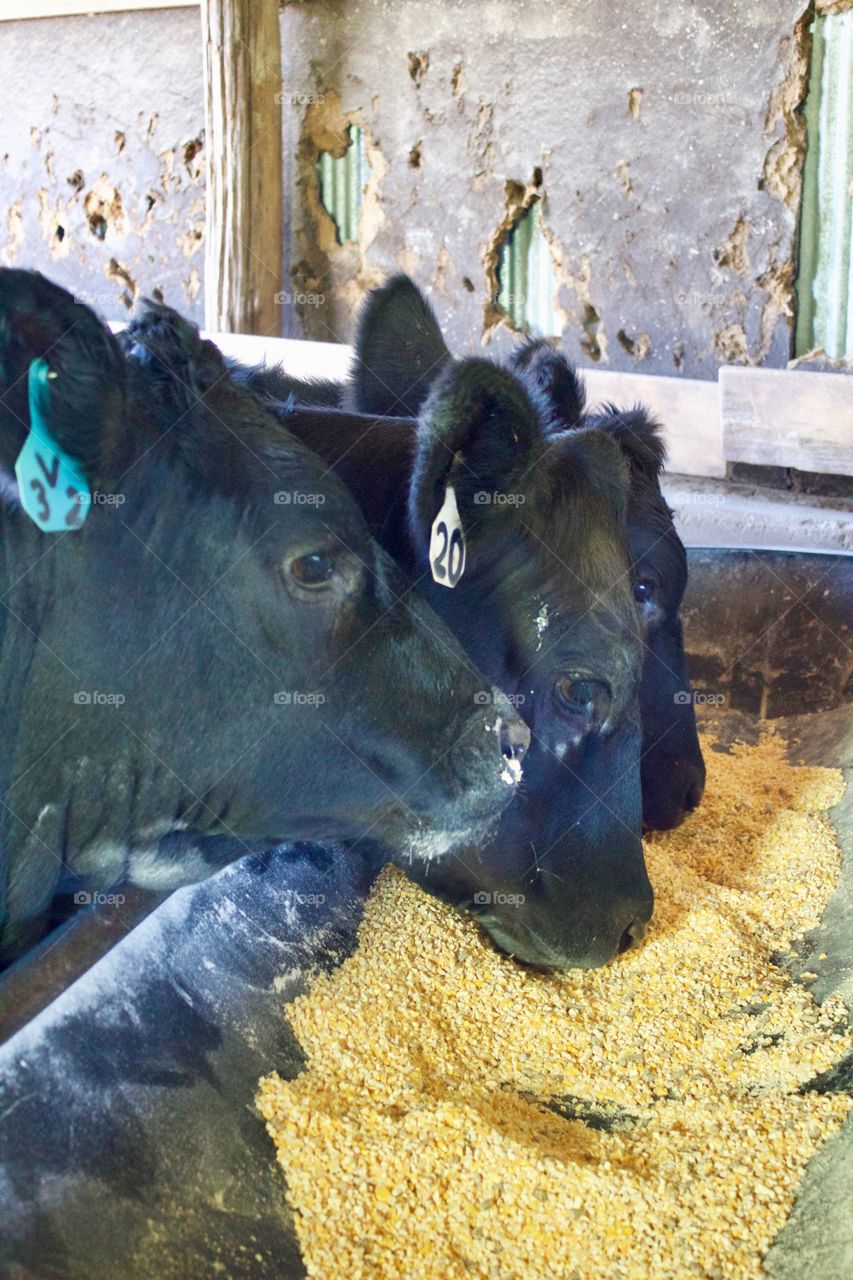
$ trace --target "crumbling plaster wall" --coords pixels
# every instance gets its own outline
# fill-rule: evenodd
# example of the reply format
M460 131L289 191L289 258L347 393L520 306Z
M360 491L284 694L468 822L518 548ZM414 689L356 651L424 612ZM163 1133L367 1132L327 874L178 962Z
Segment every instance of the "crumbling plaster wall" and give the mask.
M310 299L288 319L288 331L312 337L350 337L352 307L364 287L402 267L428 287L454 349L476 350L484 339L497 350L513 339L503 324L494 324L495 233L531 192L535 169L542 169L543 214L557 272L564 347L575 359L645 372L712 378L720 362L784 365L790 356L794 244L804 138L797 110L804 95L808 48L805 0L603 0L593 5L574 0L471 0L465 4L422 0L378 0L373 4L307 0L286 4L282 16L287 151L299 159L299 183L290 183L288 250L293 296ZM361 247L331 245L327 225L319 233L313 161L324 129L339 139L343 120L361 122L381 160L381 175Z
M199 10L181 9L0 23L0 264L39 268L80 295L111 320L127 318L129 308L139 294L161 296L200 320L202 316L204 201L203 100Z
M495 269L501 238L524 202L539 195L559 285L557 301L566 351L580 362L653 373L713 378L720 362L784 365L790 355L795 237L804 137L798 109L804 95L808 48L805 0L461 0L287 0L282 11L286 226L281 331L289 336L349 340L359 298L391 271L405 269L429 290L454 350L501 349L514 340L495 307ZM0 24L0 261L42 267L119 319L138 293L154 293L202 319L204 149L199 14L192 8ZM363 125L372 172L358 245L337 244L333 225L320 203L314 167L321 147L341 155L350 120Z

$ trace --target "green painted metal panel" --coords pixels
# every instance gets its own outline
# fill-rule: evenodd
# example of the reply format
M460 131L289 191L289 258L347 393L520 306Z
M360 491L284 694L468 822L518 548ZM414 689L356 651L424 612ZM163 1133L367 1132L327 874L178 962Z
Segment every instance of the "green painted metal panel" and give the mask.
M365 151L363 130L355 125L351 125L346 129L351 141L343 157L335 160L329 152L322 152L316 168L320 190L321 201L335 223L339 242L357 242L359 237L359 222L365 187L369 176Z
M834 359L853 352L853 10L842 14L818 17L815 23L809 91L805 109L808 135L800 229L796 354L822 347Z
M560 329L554 310L554 298L557 286L549 245L543 233L541 201L535 200L513 226L501 250L498 266L499 295L498 302L516 328L543 336L558 336Z

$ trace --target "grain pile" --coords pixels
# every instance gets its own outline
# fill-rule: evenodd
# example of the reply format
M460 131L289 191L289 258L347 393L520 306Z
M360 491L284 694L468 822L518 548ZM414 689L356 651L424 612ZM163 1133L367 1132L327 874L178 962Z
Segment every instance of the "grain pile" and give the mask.
M683 828L651 842L646 852L658 903L649 940L604 970L540 976L498 956L475 929L390 869L383 873L368 904L355 954L286 1010L309 1061L305 1072L289 1083L271 1075L261 1082L259 1104L277 1146L309 1275L329 1280L369 1277L514 1280L682 1280L691 1277L749 1280L762 1274L761 1258L786 1219L807 1161L844 1119L851 1100L840 1095L798 1094L798 1087L850 1051L851 1039L842 1003L832 1000L820 1007L770 961L818 920L839 874L840 854L824 811L841 797L843 778L835 771L786 765L781 741L771 737L728 756L705 749L710 772L706 800Z

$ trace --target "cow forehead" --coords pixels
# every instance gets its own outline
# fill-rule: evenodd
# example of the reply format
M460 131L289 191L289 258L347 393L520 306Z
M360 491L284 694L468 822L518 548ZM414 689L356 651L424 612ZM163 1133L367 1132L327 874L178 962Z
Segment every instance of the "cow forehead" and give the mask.
M269 529L272 538L264 538L266 546L279 535L289 544L342 545L363 558L370 558L370 539L361 511L347 488L327 464L269 418L262 422L264 430L250 433L221 415L211 416L214 426L199 440L165 428L154 415L149 436L140 440L140 458L127 469L127 486L158 496L158 509L162 517L164 505L192 508L200 519L199 532L215 540L223 505L231 512L219 531L227 541L233 520L246 524L253 535Z
M617 613L625 622L634 616L627 531L614 520L608 527L594 522L567 521L563 523L526 521L522 516L518 528L505 536L500 547L490 547L485 576L504 604L518 604L520 616L528 621L536 618L545 603L553 623L562 618L576 620L599 609ZM474 547L472 557L473 563L482 549Z

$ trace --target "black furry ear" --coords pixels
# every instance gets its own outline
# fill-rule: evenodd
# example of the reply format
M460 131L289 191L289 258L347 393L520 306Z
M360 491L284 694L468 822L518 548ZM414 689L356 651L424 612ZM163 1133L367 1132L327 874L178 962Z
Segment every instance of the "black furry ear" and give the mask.
M354 369L344 406L354 411L386 416L417 416L433 384L451 359L433 310L410 277L400 274L369 294L360 315L354 349Z
M660 424L640 405L623 412L608 404L602 413L586 420L586 424L605 431L618 441L629 462L632 478L640 478L657 481L666 459L666 449L661 434Z
M36 272L0 268L0 465L10 473L29 430L28 371L33 360L44 359L50 368L50 427L61 449L81 463L90 482L102 475L121 445L121 412L125 397L124 363L116 339L90 308L78 302L71 294Z
M146 379L158 387L161 401L178 411L187 411L215 384L228 376L225 360L219 349L210 341L202 339L198 327L171 308L146 298L140 310L120 336L121 345L128 357L145 370Z
M478 357L452 364L435 385L420 414L417 431L416 455L409 505L411 530L419 541L426 539L449 482L453 483L460 512L484 510L491 505L504 506L494 494L504 494L531 483L535 465L544 448L547 415L537 397L515 373Z
M545 339L530 339L514 351L510 359L511 366L528 379L545 395L554 414L556 430L563 430L580 425L586 403L586 392L583 380L566 358Z

